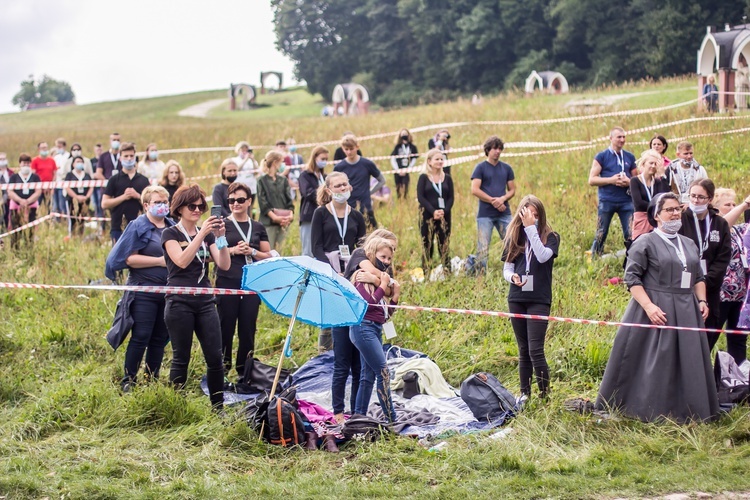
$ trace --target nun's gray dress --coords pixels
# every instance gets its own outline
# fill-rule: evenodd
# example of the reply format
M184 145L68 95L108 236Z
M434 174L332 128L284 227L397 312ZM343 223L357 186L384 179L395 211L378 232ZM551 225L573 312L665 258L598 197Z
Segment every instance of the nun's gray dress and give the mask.
M706 335L702 332L621 326L618 330L600 388L596 405L598 409L616 409L625 415L645 421L652 421L665 417L681 423L692 420L706 421L715 418L720 410ZM628 287L642 285L652 302L664 311L668 325L688 327L704 327L697 299L693 293L692 285L704 279L700 266L697 247L688 237L680 236L686 256L687 270L692 273L691 288L681 288L683 268L676 251L659 234L652 232L639 237L629 249L625 280ZM621 320L625 323L652 324L643 308L632 297ZM678 247L677 240L669 239Z

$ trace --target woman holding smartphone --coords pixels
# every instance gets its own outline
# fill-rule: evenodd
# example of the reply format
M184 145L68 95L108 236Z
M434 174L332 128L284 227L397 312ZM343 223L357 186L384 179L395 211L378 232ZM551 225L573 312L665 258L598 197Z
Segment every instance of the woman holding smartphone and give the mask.
M511 284L508 297L509 313L549 316L552 297L552 273L554 261L558 253L560 237L555 233L547 222L545 208L541 201L533 195L528 195L521 200L518 211L509 224L506 235L503 256L504 264L504 278ZM520 385L522 396L530 397L532 374L535 374L541 398L546 398L549 390L549 370L544 351L544 345L548 321L517 318L510 318L519 349L519 365Z

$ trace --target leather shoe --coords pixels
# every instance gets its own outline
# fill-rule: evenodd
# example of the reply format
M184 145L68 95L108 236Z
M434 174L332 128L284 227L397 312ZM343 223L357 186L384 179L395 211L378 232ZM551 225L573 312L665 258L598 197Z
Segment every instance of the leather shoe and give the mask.
M306 440L305 449L312 450L316 450L318 449L317 445L318 437L316 433L312 431L305 432Z

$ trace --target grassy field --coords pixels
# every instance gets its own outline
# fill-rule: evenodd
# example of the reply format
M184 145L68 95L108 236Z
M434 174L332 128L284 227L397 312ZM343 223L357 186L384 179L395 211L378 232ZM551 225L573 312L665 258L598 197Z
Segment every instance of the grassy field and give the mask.
M339 455L289 451L261 444L242 421L227 425L213 416L197 382L205 367L196 349L187 390L178 394L163 383L153 383L123 397L119 390L124 350L113 354L103 337L110 323L119 294L102 292L7 290L0 295L0 494L12 498L82 498L399 497L456 498L466 494L479 498L590 498L655 495L678 491L744 491L749 489L750 421L748 409L735 410L714 424L685 426L606 420L571 414L562 405L570 397L595 397L615 332L612 328L557 323L550 325L546 349L552 372L552 397L545 405L533 399L527 410L510 424L515 430L504 440L489 440L486 433L449 437L446 450L431 454L410 438L392 437L371 445L349 443ZM565 104L572 99L664 90L623 100L607 110L651 107L683 102L697 96L692 79L658 83L638 83L568 96L525 97L509 93L485 99L481 107L462 101L376 113L363 117L328 119L318 117L316 99L292 92L275 94L273 105L236 116L218 109L206 119L177 117L177 110L225 94L221 91L0 116L0 147L12 158L58 136L83 142L85 154L94 142L105 142L113 129L142 146L155 141L162 148L232 145L243 138L256 145L292 136L300 143L336 139L347 129L363 135L449 121L524 120L569 116ZM586 151L507 159L516 172L517 199L532 192L546 203L551 223L563 238L555 270L553 315L619 321L629 298L626 289L602 284L622 272L620 260L586 260L596 220L596 191L585 183L593 154L607 145L603 143ZM399 345L428 352L453 386L479 370L492 372L513 391L518 391L517 350L509 321L497 318L406 312L395 315ZM395 231L400 239L397 257L404 304L506 310L507 284L502 278L499 241L493 239L489 273L482 278L457 277L439 283L411 284L406 272L420 264L415 198L376 210L380 224ZM92 240L63 243L64 228L48 223L37 228L34 250L0 251L0 281L82 285L102 277L108 245ZM559 141L588 140L603 136L616 124L631 129L702 115L695 105L673 110L624 118L600 118L565 124L503 127L475 126L451 129L453 147L480 144L494 132L507 141ZM719 186L734 187L742 197L750 192L746 133L696 139L696 156ZM475 251L475 201L469 193L472 162L452 168L457 191L451 252L462 257ZM261 360L277 359L287 322L262 309L256 345ZM693 123L659 130L667 138L747 127L749 116L737 120ZM223 154L174 155L192 176L217 172ZM300 325L294 335L294 361L300 365L316 353L317 331ZM394 138L362 142L364 155L389 155ZM606 251L621 249L620 226L614 222ZM283 253L299 252L299 237L295 225ZM415 139L421 151L432 133L423 131ZM628 136L630 142L647 140L653 132ZM644 146L625 146L638 156ZM214 180L202 182L210 190Z

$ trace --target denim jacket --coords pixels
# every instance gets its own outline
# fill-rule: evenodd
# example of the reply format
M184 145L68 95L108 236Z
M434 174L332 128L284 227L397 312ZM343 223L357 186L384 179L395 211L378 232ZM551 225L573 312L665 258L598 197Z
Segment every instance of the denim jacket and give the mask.
M126 260L132 254L146 247L149 241L149 234L153 227L153 224L144 213L132 221L127 225L122 235L112 249L107 257L105 269L105 276L114 282L116 279L116 272L127 268ZM175 225L175 222L169 218L165 218L166 228Z

